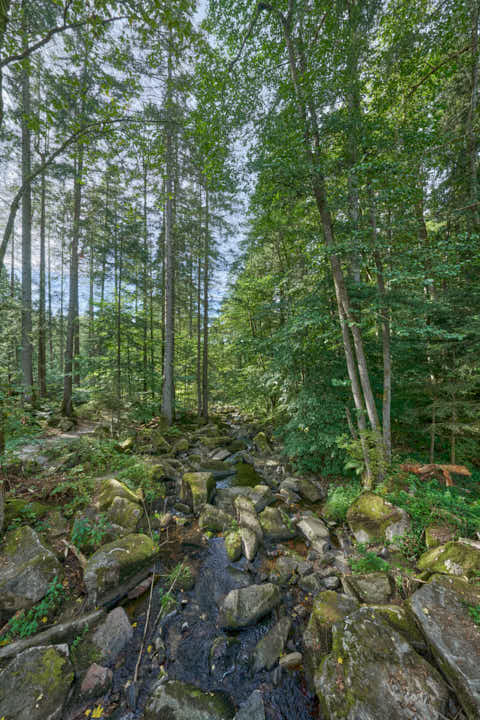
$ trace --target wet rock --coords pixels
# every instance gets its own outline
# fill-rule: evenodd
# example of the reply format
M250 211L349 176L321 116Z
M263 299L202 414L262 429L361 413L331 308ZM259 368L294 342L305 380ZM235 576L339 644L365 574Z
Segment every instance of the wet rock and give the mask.
M242 553L242 537L239 531L233 531L228 533L225 537L225 547L230 561L234 562L239 559Z
M362 602L372 604L379 604L387 602L392 597L393 591L392 584L388 575L382 572L373 572L373 573L349 575L343 577L342 581L344 589L347 593L352 595Z
M210 649L209 658L210 672L221 676L225 673L230 674L231 669L235 666L237 649L240 642L238 638L222 635L214 639Z
M5 534L0 561L0 611L4 611L8 615L20 609L27 609L43 598L47 592L49 586L55 577L60 578L62 574L62 568L55 556L42 542L36 532L28 526L22 526Z
M207 503L203 507L199 519L199 527L204 530L209 530L213 532L221 532L231 526L232 522L231 516L214 506Z
M271 452L271 448L269 440L264 432L260 432L253 438L253 443L258 452L265 454L269 454Z
M124 498L135 504L141 504L142 500L142 490L132 491L123 483L114 478L108 478L103 481L101 487L97 502L97 505L100 511L106 511L111 505L116 497Z
M281 597L278 589L275 585L268 583L260 585L252 585L230 591L221 604L220 608L219 623L221 627L233 629L244 627L253 624L270 612L275 607L280 603Z
M302 654L299 652L292 652L280 658L279 663L280 667L287 669L295 668L302 664L303 658Z
M411 522L407 513L402 509L391 504L375 493L369 492L363 492L353 503L347 511L347 520L350 528L358 543L369 543L386 539L392 541L396 538L404 535L411 529Z
M162 718L170 720L227 720L234 717L235 713L233 706L222 693L204 692L191 685L176 681L160 682L155 686L146 706L143 720L158 720Z
M254 531L247 527L241 527L239 531L239 535L241 540L241 548L243 553L247 560L251 561L254 559L259 547L259 540L257 535Z
M107 517L110 522L123 528L128 532L134 532L143 514L143 509L136 503L132 502L124 497L116 496L113 500L107 513Z
M302 534L309 542L313 550L321 555L329 548L330 544L329 531L323 521L313 515L305 515L297 525L298 528Z
M151 563L157 554L157 549L152 539L142 534L131 534L103 546L89 558L84 574L84 579L91 604L95 605L101 596L133 575L139 570Z
M281 511L277 508L272 507L268 507L260 514L259 519L263 532L266 538L275 541L280 541L292 539L296 534L296 530L292 522L286 513Z
M306 676L310 687L313 687L314 675L325 656L331 651L331 630L334 623L339 622L358 609L359 603L354 598L331 591L322 591L314 599L314 603L307 627L303 634L304 648L304 663Z
M438 720L440 714L445 714L448 698L448 689L439 672L423 658L384 620L368 608L361 608L333 627L332 651L315 675L315 687L322 709L329 720L364 718L387 718L391 720L413 720L420 717L424 720Z
M114 662L133 637L133 630L128 617L124 609L118 606L108 614L104 622L97 628L92 637L92 642L99 651L102 662Z
M209 503L213 495L215 488L215 481L211 472L195 472L193 473L186 473L183 475L181 489L181 500L192 508L195 514L199 514L206 503Z
M91 663L93 664L89 667L81 684L80 692L84 701L93 700L105 694L111 687L113 679L113 674L111 670L95 663Z
M480 654L480 632L461 599L455 592L437 583L433 582L423 585L409 600L409 605L423 633L439 667L454 689L467 717L472 720L480 717L480 665L478 661Z
M74 678L73 668L69 659L67 645L33 647L20 653L0 674L0 716L10 720L62 720L64 707L69 696Z
M423 571L428 571L432 573L441 573L459 576L471 577L480 573L480 543L463 539L458 541L452 541L427 551L418 560L417 567Z
M270 670L276 663L283 652L291 627L291 621L287 616L279 620L273 627L257 644L253 652L253 671L258 672L264 669Z
M262 694L259 690L255 690L244 704L240 708L235 716L234 720L265 720L265 711Z
M432 525L425 528L425 543L427 548L430 549L446 543L454 539L456 533L448 526L436 525Z

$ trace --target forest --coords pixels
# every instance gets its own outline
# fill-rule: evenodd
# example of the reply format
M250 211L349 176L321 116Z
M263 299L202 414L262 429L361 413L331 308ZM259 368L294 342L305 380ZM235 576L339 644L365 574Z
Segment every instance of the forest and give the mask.
M474 720L480 716L480 265L480 0L0 0L0 700L0 720L75 720L80 717L153 720L414 719Z

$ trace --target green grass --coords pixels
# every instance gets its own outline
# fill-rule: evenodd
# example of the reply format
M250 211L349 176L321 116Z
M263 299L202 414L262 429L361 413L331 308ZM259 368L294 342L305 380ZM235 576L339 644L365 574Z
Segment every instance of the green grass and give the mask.
M362 492L362 486L360 482L356 480L352 480L342 485L331 485L328 491L328 495L324 510L324 515L330 520L337 522L345 522L347 511L349 507Z

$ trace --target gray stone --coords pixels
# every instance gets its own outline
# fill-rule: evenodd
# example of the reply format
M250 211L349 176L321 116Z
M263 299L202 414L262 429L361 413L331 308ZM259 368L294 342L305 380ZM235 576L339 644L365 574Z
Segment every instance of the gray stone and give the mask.
M231 516L221 510L221 509L207 503L203 507L199 519L199 527L203 530L209 530L213 532L221 532L231 526L232 522Z
M280 658L279 663L280 667L287 669L295 668L301 665L303 660L303 655L299 652L292 652Z
M85 676L82 681L80 690L83 700L93 700L105 694L111 687L113 679L113 674L111 670L96 663L93 663L88 669Z
M242 495L249 498L253 502L255 511L260 512L266 507L276 501L270 488L266 485L258 485L254 487L234 486L227 488L221 488L217 489L214 500L214 504L229 514L235 514L234 501L237 496Z
M275 541L282 541L292 539L297 534L294 526L285 512L281 512L278 508L272 507L266 507L259 516L259 520L264 534L266 538Z
M408 514L403 509L393 505L377 494L368 491L361 494L352 504L347 512L347 521L356 540L360 543L370 543L387 539L392 541L397 536L402 536L410 530L411 524Z
M413 650L404 637L392 628L385 620L369 608L361 608L333 627L332 651L315 674L315 686L321 707L328 720L378 720L385 718L389 720L437 720L446 713L448 689L439 672Z
M143 720L158 720L162 717L166 720L227 720L233 718L235 714L234 708L223 693L213 692L203 692L194 686L176 681L164 682L160 681L154 688L147 703Z
M307 478L298 478L298 487L297 492L306 500L311 503L316 503L320 501L325 498L325 493L323 489L320 485L313 481Z
M132 502L126 498L118 496L115 496L107 512L107 517L110 522L123 528L128 532L134 532L143 514L142 508L136 503Z
M53 553L44 545L35 531L28 526L23 526L6 533L0 558L0 611L10 614L21 609L29 609L46 595L49 586L54 579L62 577L62 567Z
M133 630L128 617L124 609L118 606L108 614L105 620L97 629L92 637L92 641L100 652L100 662L114 662L133 637Z
M244 627L253 624L266 615L275 607L280 603L281 597L278 589L275 585L268 583L260 585L252 585L230 591L224 599L220 607L219 623L221 627L233 629Z
M258 690L254 690L246 702L238 710L234 720L265 720L265 712L263 700L261 692Z
M283 652L291 627L291 620L287 617L282 617L271 629L257 644L253 652L253 671L258 672L264 669L270 670L276 663Z
M239 531L239 535L241 542L241 548L243 553L247 560L252 561L256 555L259 545L259 541L258 537L254 531L249 528L245 527L241 527Z
M372 572L374 573L350 575L344 576L342 580L345 592L351 594L362 602L372 604L379 604L388 602L392 596L393 590L391 582L387 574L382 572Z
M313 550L322 555L330 546L330 539L328 529L322 520L312 515L305 515L298 524L297 526L301 533L309 542Z
M211 472L195 472L193 473L184 473L181 486L181 501L190 506L195 514L200 514L205 504L210 502L213 496L215 489L215 480Z
M74 678L73 668L69 659L67 645L33 647L20 653L0 674L0 716L8 720L62 720L64 707L69 696Z
M470 720L478 719L480 715L480 632L470 616L460 596L450 589L436 582L432 582L422 586L409 600L409 605L423 633L440 669L453 687L464 710Z

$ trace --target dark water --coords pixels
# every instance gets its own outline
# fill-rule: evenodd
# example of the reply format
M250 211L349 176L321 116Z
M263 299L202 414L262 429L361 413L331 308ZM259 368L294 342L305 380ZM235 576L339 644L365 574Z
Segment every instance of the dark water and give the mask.
M305 690L302 673L295 671L263 671L253 675L250 659L254 647L281 615L290 612L293 599L285 598L285 604L254 626L235 632L227 632L218 627L218 602L232 589L258 582L257 572L259 561L249 565L244 559L232 565L228 559L222 538L212 538L207 550L201 551L196 584L192 591L182 594L187 603L177 605L177 610L161 621L157 630L165 643L167 655L164 666L169 678L193 684L205 691L224 691L237 707L247 699L253 690L260 689L263 695L267 720L312 720L318 716L313 697ZM120 706L114 716L116 720L131 720L142 717L142 711L152 687L158 676L158 669L147 654L142 666L142 676L138 694L138 702L135 712L129 711L124 698L123 685L133 674L145 618L143 613L137 620L135 635L123 666L115 671L113 695L117 695ZM161 589L157 588L152 616L156 617ZM296 645L300 647L299 638L295 637ZM147 644L155 640L152 634ZM294 627L293 634L300 632Z

